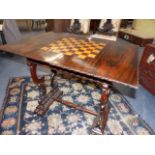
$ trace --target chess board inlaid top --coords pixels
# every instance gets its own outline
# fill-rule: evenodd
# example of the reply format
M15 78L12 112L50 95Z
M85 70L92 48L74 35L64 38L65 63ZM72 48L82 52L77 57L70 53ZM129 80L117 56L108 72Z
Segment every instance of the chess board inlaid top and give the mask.
M69 37L71 38L64 38L62 39L51 43L46 46L39 48L42 50L46 52L61 53L62 53L67 56L75 56L75 55L80 59L84 59L89 58L91 59L96 57L106 45L107 44L101 43L97 43L93 41L86 40L73 38L74 37Z

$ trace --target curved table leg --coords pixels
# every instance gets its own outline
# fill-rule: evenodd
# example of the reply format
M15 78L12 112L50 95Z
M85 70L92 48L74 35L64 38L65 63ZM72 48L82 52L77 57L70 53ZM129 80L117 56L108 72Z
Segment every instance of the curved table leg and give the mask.
M37 76L37 64L36 64L29 60L27 60L27 64L30 68L31 77L34 83L38 85L39 93L40 94L39 97L40 95L39 103L39 105L46 94L46 86L44 84L44 77L40 78Z
M38 78L37 73L37 64L34 63L28 60L27 63L27 64L30 68L30 71L32 79L35 84L40 84L44 82L44 77L40 78Z

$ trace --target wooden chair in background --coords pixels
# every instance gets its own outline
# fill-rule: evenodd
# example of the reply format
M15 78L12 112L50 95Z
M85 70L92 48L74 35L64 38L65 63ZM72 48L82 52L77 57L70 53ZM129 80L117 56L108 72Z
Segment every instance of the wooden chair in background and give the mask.
M2 44L6 44L6 42L3 31L3 24L0 24L0 35L2 43Z
M32 19L32 29L33 31L35 25L37 29L41 29L43 24L44 26L46 24L46 20L44 19Z

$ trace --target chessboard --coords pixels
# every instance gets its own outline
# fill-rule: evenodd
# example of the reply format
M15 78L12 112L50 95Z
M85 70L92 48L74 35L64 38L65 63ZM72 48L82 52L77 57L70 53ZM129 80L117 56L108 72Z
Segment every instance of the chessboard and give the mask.
M50 43L46 46L39 48L42 50L46 52L62 53L67 56L77 56L79 59L94 58L99 54L106 45L107 44L101 43L95 43L97 42L82 39L78 39L73 37L68 37L70 38L63 38L54 42Z

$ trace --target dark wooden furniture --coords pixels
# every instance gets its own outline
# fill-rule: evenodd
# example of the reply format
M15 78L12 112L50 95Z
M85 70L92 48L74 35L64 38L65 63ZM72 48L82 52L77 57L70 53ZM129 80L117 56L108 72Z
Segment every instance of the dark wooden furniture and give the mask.
M146 46L141 60L140 67L140 81L141 85L147 89L153 94L155 95L155 45L151 44L150 44Z
M54 28L54 20L50 19L46 19L46 21L47 25L45 31L46 29L46 32L52 31Z
M67 29L70 25L71 20L69 19L47 19L46 21L47 23L46 32L52 31L57 32L67 32Z
M141 46L145 46L145 45L153 42L153 37L151 38L146 36L142 34L142 35L135 31L131 29L120 29L119 34L118 32L118 37L119 37L133 43Z
M91 32L96 33L98 28L99 28L99 26L101 19L91 19L90 24L90 31L93 31Z
M121 40L117 42L96 40L92 41L87 40L86 36L79 36L71 34L63 33L54 33L50 32L48 33L42 34L13 44L0 46L0 49L19 55L26 57L28 60L28 64L30 67L31 76L34 82L41 88L42 94L45 94L43 85L44 79L37 77L36 68L38 64L50 66L51 70L53 74L51 85L56 90L53 82L54 77L58 72L62 72L65 74L71 74L94 81L100 84L104 89L103 93L101 97L100 108L98 113L92 111L73 103L61 100L61 93L59 89L54 93L47 94L43 99L39 106L35 112L39 115L43 116L46 112L50 104L49 101L49 98L52 105L54 99L55 100L63 104L68 106L88 113L97 116L92 126L92 130L97 129L103 133L105 128L108 117L109 110L108 97L110 93L113 89L112 82L117 83L124 85L128 87L137 88L138 86L138 59L137 46ZM76 52L85 54L81 52L86 48L90 48L93 52L97 51L97 57L89 57L85 59L79 58L76 54L71 55L67 55L60 51L57 54L57 52L47 48L49 44L55 44L59 42L63 39L69 38L67 37L77 39L82 45L82 47L75 46ZM100 43L105 44L105 48L95 48L89 45L91 44L101 44ZM74 44L70 44L65 50L69 49ZM57 49L57 47L54 48Z
M129 27L132 28L132 24L134 20L132 19L122 19L121 21L120 28L125 28Z

